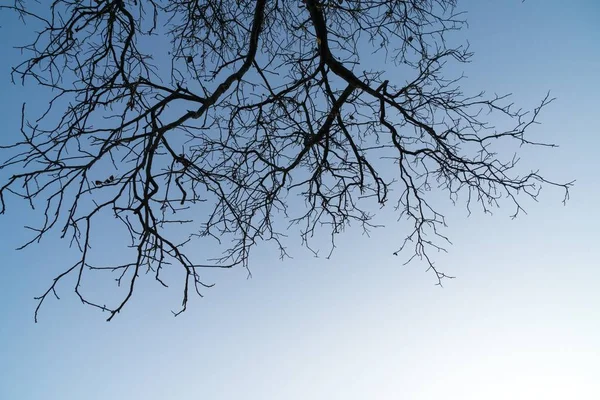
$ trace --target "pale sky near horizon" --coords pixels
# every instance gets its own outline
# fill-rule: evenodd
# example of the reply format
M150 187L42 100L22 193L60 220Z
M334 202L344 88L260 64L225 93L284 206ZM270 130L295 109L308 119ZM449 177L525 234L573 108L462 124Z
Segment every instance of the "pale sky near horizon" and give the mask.
M399 223L374 231L369 239L352 230L339 238L335 254L328 261L298 250L294 259L280 262L275 255L258 247L253 260L251 280L242 269L215 273L216 284L203 299L191 299L187 312L174 319L170 311L180 303L179 292L162 289L149 278L121 314L108 324L103 314L80 304L68 284L61 285L61 300L49 299L42 309L38 325L33 323L34 300L72 257L65 242L48 241L20 252L13 250L30 236L21 225L32 218L27 208L16 203L0 220L0 400L247 399L406 399L411 400L600 399L600 271L598 262L600 227L597 204L600 197L600 136L597 123L600 87L600 4L593 0L535 0L458 1L468 13L469 28L466 35L476 56L467 70L469 88L513 94L516 102L531 108L549 89L556 99L541 116L534 132L561 147L523 152L525 165L539 167L544 174L557 181L577 180L566 206L561 205L562 193L546 187L538 203L525 201L528 214L511 221L509 207L488 216L476 211L468 218L464 207L447 208L449 253L436 255L437 264L456 277L440 289L421 263L405 266L392 254L405 228ZM23 28L10 13L0 12L0 99L3 123L1 144L19 136L20 104L36 92L31 84L24 89L10 83L9 68L18 61L18 52L12 49Z

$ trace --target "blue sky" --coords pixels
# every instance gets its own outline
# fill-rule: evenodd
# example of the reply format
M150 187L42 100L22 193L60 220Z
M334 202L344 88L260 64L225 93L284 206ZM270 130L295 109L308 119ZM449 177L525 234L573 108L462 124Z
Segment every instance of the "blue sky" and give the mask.
M294 259L280 262L275 254L259 247L252 261L253 278L248 281L244 270L218 272L214 277L217 284L203 299L192 299L187 312L174 319L170 312L180 301L175 292L163 290L150 279L116 320L106 324L102 314L80 304L68 285L62 285L61 301L50 300L43 308L39 324L33 324L34 298L73 256L64 242L50 240L20 252L13 250L29 236L22 225L33 219L27 208L13 201L10 213L0 218L0 399L20 400L181 399L399 399L600 399L600 305L598 247L600 228L596 205L600 194L598 150L600 143L597 120L600 88L600 27L600 6L594 0L554 1L470 1L460 3L469 12L467 36L476 55L466 70L469 88L514 94L516 102L531 107L549 90L557 100L544 112L535 132L560 148L524 150L523 165L540 168L544 174L558 181L577 179L570 201L563 207L559 191L543 190L540 203L526 202L528 214L511 221L511 209L500 209L492 217L476 212L468 218L464 208L445 208L449 226L446 232L453 242L448 254L437 254L436 261L457 278L439 289L422 264L403 265L392 254L406 227L393 223L367 238L352 230L340 237L338 248L330 260L312 258L307 252L297 251ZM0 42L5 56L0 64L0 99L3 121L2 144L18 137L20 104L26 100L32 109L40 102L34 86L11 86L8 73L20 54L10 48L25 30L10 14L0 13Z

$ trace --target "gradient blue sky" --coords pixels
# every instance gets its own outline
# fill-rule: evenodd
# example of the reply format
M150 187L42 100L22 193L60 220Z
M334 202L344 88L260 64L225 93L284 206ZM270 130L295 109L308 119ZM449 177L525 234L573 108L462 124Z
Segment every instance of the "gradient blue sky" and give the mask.
M511 221L509 208L487 217L476 211L469 219L464 208L448 209L449 235L454 245L436 261L457 278L440 290L418 262L404 268L392 254L405 228L395 223L367 238L354 231L343 235L331 260L316 259L303 252L282 264L274 254L258 249L252 262L253 279L247 280L244 270L216 273L217 286L202 300L193 299L187 312L174 319L169 310L178 307L177 292L161 290L151 279L114 321L107 324L102 314L80 304L68 285L62 285L61 301L50 300L43 309L39 324L33 324L34 297L46 288L50 280L73 256L63 243L50 240L22 252L13 250L29 236L21 226L32 219L28 209L17 203L0 220L0 400L211 399L464 399L600 399L600 271L598 263L600 223L597 204L600 197L600 134L597 123L600 87L600 3L594 0L460 1L469 13L468 39L477 56L467 70L469 87L513 94L519 103L531 107L549 90L559 99L548 108L534 130L561 147L524 152L526 165L539 166L546 175L560 181L578 179L567 207L561 205L561 192L545 189L538 204L526 202L528 214ZM9 80L10 66L18 61L18 52L10 48L25 29L9 14L0 12L0 102L2 113L2 144L18 138L20 104L25 100L34 108L36 87L12 86Z

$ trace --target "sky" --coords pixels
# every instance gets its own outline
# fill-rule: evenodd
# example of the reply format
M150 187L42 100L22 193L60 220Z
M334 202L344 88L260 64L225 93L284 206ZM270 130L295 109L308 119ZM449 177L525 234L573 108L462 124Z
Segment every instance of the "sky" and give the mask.
M458 2L468 13L469 27L466 34L476 57L466 70L469 86L499 93L512 92L519 103L531 107L549 90L556 99L540 117L543 124L532 127L541 137L560 146L555 149L524 150L524 163L559 181L578 180L565 207L559 190L543 190L539 203L525 202L527 213L512 221L510 208L500 209L492 217L475 211L470 217L463 207L445 209L449 226L445 232L453 242L447 254L436 254L437 264L456 277L440 289L421 263L405 266L392 253L406 228L393 223L367 237L353 230L340 237L337 250L329 260L298 251L294 259L281 262L274 253L258 248L253 259L251 280L242 269L214 274L217 285L202 299L191 299L187 312L174 319L171 313L181 299L148 280L120 315L108 324L103 314L79 303L69 285L62 285L60 302L52 299L43 307L39 323L33 324L34 299L73 256L64 241L49 240L23 251L14 250L30 236L22 226L34 217L25 205L16 203L0 221L0 400L198 399L417 399L600 399L600 305L598 247L600 220L596 206L600 193L598 150L600 139L597 123L600 61L600 4L593 0L543 0L469 1ZM19 53L11 48L26 29L6 13L0 13L0 98L3 144L18 139L21 102L36 106L36 87L10 84L10 67L19 61Z

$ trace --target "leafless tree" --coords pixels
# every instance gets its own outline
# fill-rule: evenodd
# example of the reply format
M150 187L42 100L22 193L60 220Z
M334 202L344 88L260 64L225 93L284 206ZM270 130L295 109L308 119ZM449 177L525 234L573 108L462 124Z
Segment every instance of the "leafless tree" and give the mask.
M547 96L529 113L513 107L507 96L462 93L460 76L451 76L450 70L470 60L469 46L449 44L448 33L460 30L466 22L453 0L55 0L50 3L16 0L3 10L16 13L38 30L34 42L21 47L25 60L13 69L14 82L39 85L55 94L47 109L30 121L25 103L22 107L22 141L3 146L2 170L11 172L0 186L0 211L5 213L7 196L15 196L44 209L41 224L25 248L56 229L81 251L80 259L57 276L41 296L35 313L66 276L76 276L75 291L83 303L109 312L109 320L122 310L133 295L139 279L149 273L162 285L165 268L182 270L182 313L192 292L199 294L212 285L202 280L204 268L248 267L251 249L261 241L271 241L286 258L286 233L297 231L304 246L316 253L321 246L312 239L317 231L328 232L327 249L333 249L336 236L353 222L367 231L375 225L373 210L390 204L409 229L394 254L406 250L406 259L421 258L435 275L436 283L447 277L429 257L428 250L441 249L447 240L439 229L445 225L443 216L430 205L432 194L441 191L468 208L477 203L485 212L505 201L515 205L515 215L521 211L519 196L536 197L542 184L561 187L567 200L569 185L549 181L536 172L518 175L516 157L493 150L495 142L550 146L532 141L525 131L535 122L541 109L553 100ZM130 240L131 258L118 265L98 266L90 249L98 222L107 216L119 219ZM88 297L81 283L95 271L112 272L126 289L113 307ZM490 125L491 116L507 124L502 130ZM203 250L190 256L190 242Z

